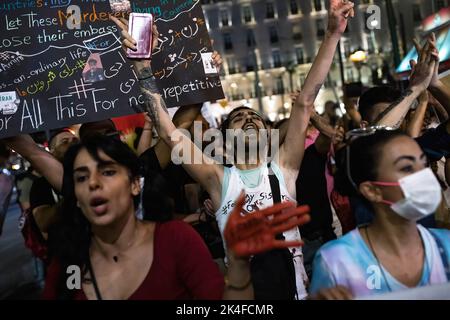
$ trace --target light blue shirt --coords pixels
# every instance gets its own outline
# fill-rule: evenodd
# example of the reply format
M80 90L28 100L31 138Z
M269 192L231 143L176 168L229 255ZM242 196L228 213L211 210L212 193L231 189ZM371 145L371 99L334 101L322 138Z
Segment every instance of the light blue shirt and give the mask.
M316 254L313 265L313 275L310 290L310 294L314 294L321 289L334 287L339 285L348 288L355 297L360 297L408 289L408 287L396 280L383 266L379 267L377 260L361 236L359 229L355 229L339 239L331 241L323 246ZM425 256L423 270L421 278L417 286L425 286L435 284L439 284L447 282L445 271L439 250L435 240L428 230L420 225L417 225L424 244L425 250ZM441 240L448 257L450 257L450 231L437 229L432 229L433 234Z

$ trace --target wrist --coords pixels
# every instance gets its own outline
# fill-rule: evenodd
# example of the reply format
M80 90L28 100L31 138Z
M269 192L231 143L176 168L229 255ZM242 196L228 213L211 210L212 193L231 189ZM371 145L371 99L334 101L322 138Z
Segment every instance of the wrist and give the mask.
M444 86L445 86L441 80L437 80L436 82L432 83L431 82L429 87L430 91L433 91L438 90Z
M153 76L153 73L151 67L149 66L145 67L144 67L137 70L138 71L137 74L138 80L143 80L154 77Z
M144 127L143 128L148 130L152 130L153 126L153 123L151 122L146 121L144 124Z
M409 92L408 91L416 98L425 90L428 89L422 84L413 84L408 87L405 92Z
M327 30L325 35L324 39L334 40L338 42L341 39L342 35L340 32Z

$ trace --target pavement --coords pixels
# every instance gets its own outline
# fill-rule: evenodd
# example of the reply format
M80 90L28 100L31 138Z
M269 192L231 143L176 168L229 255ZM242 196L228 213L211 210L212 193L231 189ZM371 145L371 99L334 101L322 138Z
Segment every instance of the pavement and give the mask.
M38 259L34 258L30 250L25 247L23 238L18 226L18 221L20 217L21 213L20 207L15 202L15 195L13 195L8 210L3 227L3 231L0 237L0 300L22 300L39 299L43 284L42 277L42 265Z

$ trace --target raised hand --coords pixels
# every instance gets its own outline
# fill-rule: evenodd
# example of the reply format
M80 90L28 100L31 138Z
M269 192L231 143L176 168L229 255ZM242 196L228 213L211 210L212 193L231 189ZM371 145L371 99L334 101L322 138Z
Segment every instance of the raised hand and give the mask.
M285 248L302 245L302 241L285 241L275 239L276 235L300 225L307 223L310 219L308 213L310 209L306 206L296 207L294 203L288 202L280 203L268 208L262 210L258 210L246 215L241 215L243 205L245 201L245 196L243 192L237 200L234 208L228 220L224 233L225 240L229 250L237 257L246 257L274 249L279 248Z
M110 14L110 18L121 30L121 34L123 39L123 43L124 47L129 48L132 50L136 50L136 42L131 36L128 32L128 20L123 18L117 18L111 15ZM153 24L152 29L152 47L153 49L157 47L158 43L158 41L159 33L155 24Z
M108 17L120 28L122 37L122 44L125 49L137 50L136 46L136 42L131 36L128 32L128 20L123 18L117 18L111 15ZM132 59L135 66L138 72L144 68L150 67L150 59ZM152 27L152 51L156 48L158 44L159 33L155 24Z
M432 50L436 61L435 66L435 67L432 78L430 82L430 86L432 87L436 87L440 84L439 75L439 51L437 47L437 42L436 37L434 32L433 32L430 37L429 41L430 45L430 47Z
M351 17L353 18L355 14L354 11L354 3L350 1L346 0L330 0L330 6L328 20L328 32L332 35L341 35L344 33L348 23L348 19Z
M414 38L414 44L418 53L418 61L411 60L410 63L412 70L410 78L410 87L419 87L421 92L429 87L432 80L436 77L435 74L437 73L436 66L439 67L439 54L436 47L436 40L434 32L429 38L422 48Z
M216 67L218 73L220 73L221 68L223 64L223 60L221 56L218 51L214 50L214 51L211 58L212 58L214 66ZM212 38L211 40L211 46L215 45L214 44L214 40Z
M223 60L220 54L216 51L214 51L211 58L212 58L214 66L216 67L218 73L220 72L223 62Z

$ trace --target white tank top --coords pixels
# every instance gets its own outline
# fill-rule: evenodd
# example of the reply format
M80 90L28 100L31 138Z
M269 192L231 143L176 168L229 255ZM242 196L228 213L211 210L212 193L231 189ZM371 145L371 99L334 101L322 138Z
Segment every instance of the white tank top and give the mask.
M224 169L229 171L229 181L227 186L225 179L222 188L226 189L219 209L216 213L216 219L223 239L223 233L230 214L235 205L235 201L243 190L245 190L246 196L245 202L243 208L245 212L250 213L258 209L263 209L273 205L272 193L270 184L268 167L265 162L260 168L259 184L254 187L249 187L245 185L241 177L240 170L234 167ZM298 299L303 299L307 296L306 287L308 280L303 264L303 256L301 247L291 247L290 250L293 256L296 276L296 283ZM272 162L271 166L279 181L281 198L281 202L290 201L296 203L296 201L288 192L280 171L277 165ZM301 240L299 229L297 227L282 233L286 241ZM224 239L225 251L226 249L225 241Z

